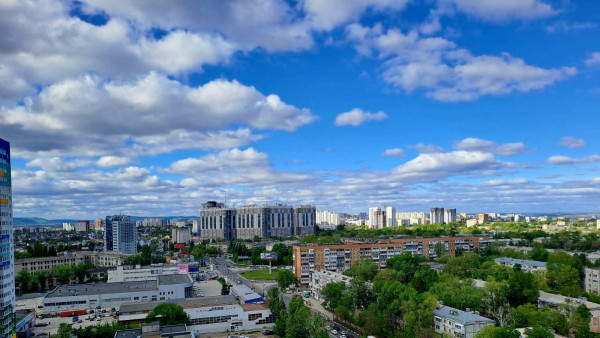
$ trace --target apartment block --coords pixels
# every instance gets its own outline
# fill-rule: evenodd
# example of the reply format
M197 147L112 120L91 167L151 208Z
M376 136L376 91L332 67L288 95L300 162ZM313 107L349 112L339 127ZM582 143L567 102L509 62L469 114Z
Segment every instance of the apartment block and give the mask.
M340 273L349 269L356 264L361 256L368 256L381 268L386 268L386 260L396 255L408 253L415 255L420 255L430 258L436 258L435 247L439 243L445 247L446 251L450 256L454 256L455 250L459 248L470 253L478 248L484 249L488 244L489 237L466 236L460 237L414 238L377 240L373 241L347 241L343 244L333 245L319 245L315 244L293 247L293 272L304 287L308 287L313 271L324 270Z
M584 290L589 293L594 293L592 294L600 295L600 268L589 268L587 266L584 270Z
M75 231L78 232L88 232L91 230L90 223L89 221L77 221L75 224Z
M0 273L0 336L5 337L11 337L16 334L15 305L15 277L13 225L12 198L11 163L10 152L10 143L0 138L0 256L0 262L1 266Z
M481 316L476 311L464 311L454 308L442 305L438 305L437 309L433 311L434 323L434 329L436 333L445 334L455 337L474 338L476 334L486 326L491 325L495 325L495 321L491 319Z
M314 233L316 218L316 210L314 206L302 206L294 207L286 205L260 206L250 205L237 208L228 208L222 203L211 201L203 204L199 226L200 238L232 240L230 239L253 239L255 235L261 238L303 236Z

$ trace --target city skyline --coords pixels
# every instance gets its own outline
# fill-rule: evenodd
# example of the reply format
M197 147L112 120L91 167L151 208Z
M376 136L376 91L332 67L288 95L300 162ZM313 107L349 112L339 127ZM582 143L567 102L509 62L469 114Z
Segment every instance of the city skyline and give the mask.
M91 0L87 1L11 1L0 4L0 46L0 98L0 137L11 143L13 208L15 217L93 219L119 213L130 215L199 215L203 203L212 199L232 205L263 204L316 205L316 209L358 214L373 206L393 206L399 211L428 211L433 206L449 206L463 212L537 213L600 212L600 137L592 127L600 122L599 103L600 48L598 14L600 4L537 0L505 2L490 0L476 2L464 0L331 2L321 1L208 2L184 6Z

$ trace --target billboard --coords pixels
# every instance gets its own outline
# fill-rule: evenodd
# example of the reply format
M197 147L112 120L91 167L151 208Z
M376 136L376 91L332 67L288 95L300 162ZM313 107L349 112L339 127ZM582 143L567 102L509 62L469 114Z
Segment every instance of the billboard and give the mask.
M269 261L277 260L277 253L275 252L265 252L260 254L261 260L271 260Z
M177 273L180 274L188 274L189 272L189 266L186 262L186 264L178 264L177 267Z

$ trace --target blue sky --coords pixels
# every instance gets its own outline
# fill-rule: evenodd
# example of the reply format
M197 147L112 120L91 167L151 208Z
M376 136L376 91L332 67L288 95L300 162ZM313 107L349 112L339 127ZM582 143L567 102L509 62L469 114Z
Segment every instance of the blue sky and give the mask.
M229 204L267 203L316 204L318 208L352 213L365 212L370 205L394 205L399 210L424 211L433 206L456 207L459 212L600 212L599 102L600 98L600 23L597 18L600 5L592 1L501 0L359 1L325 0L205 1L148 2L91 0L87 1L10 1L0 4L0 77L0 137L12 142L14 215L19 216L94 218L117 212L148 216L197 214L203 200L227 200Z

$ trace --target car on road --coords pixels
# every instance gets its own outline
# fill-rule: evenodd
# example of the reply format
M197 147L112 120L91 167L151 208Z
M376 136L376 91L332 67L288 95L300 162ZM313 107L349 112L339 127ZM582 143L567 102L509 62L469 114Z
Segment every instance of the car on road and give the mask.
M334 329L332 329L331 332L332 334L337 335L338 331Z
M274 333L274 331L267 329L263 329L262 332L263 335L273 335Z

